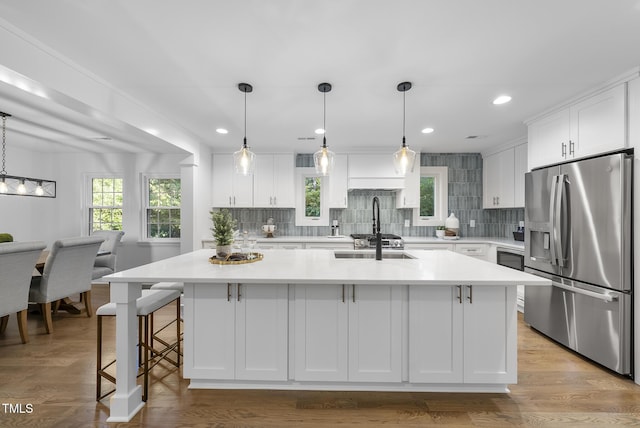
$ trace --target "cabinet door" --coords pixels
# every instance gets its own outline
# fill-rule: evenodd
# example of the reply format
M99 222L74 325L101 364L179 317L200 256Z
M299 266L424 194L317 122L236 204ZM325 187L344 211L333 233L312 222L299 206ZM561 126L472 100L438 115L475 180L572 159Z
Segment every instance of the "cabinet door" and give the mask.
M341 285L303 285L295 284L294 360L295 371L294 379L300 381L348 381L347 367L348 335L347 337L348 309L345 286Z
M627 147L640 144L640 78L636 78L628 82L628 118L629 118Z
M487 156L483 158L483 208L497 208L497 200L500 189L499 190L500 174L499 166L500 162L496 154L491 156Z
M264 284L238 284L236 292L236 329L235 378L245 380L261 380L284 381L288 379L288 286L281 284L272 285Z
M412 172L408 172L405 177L404 188L396 192L396 208L420 208L420 176L419 153L416 160L416 164Z
M329 208L347 208L348 184L348 159L347 155L336 155L334 161L334 167L332 172L329 177Z
M464 286L465 301L464 310L464 379L465 383L503 383L508 384L517 382L517 333L516 286Z
M253 177L254 187L254 194L253 207L268 208L273 206L274 188L274 182L273 178L274 174L274 167L273 156L269 155L260 155L255 158L256 165Z
M349 381L366 382L400 382L402 377L401 363L402 351L401 343L402 331L401 322L402 318L401 311L403 287L398 285L357 285L351 287L351 298L349 304Z
M293 155L291 154L278 154L273 156L273 206L280 208L295 208L295 186L294 169L295 165Z
M473 243L467 244L455 244L455 251L458 253L473 257L484 260L489 260L489 253L490 245L481 243L477 244Z
M559 162L565 160L569 149L568 144L571 137L571 116L570 109L566 108L530 124L528 131L528 149L529 169Z
M413 383L461 383L463 379L463 324L462 319L463 305L461 301L461 286L437 285L411 285L409 289L409 381Z
M189 378L216 379L235 379L235 303L233 299L228 297L231 285L223 284L185 284L185 318L190 321L185 323L185 330L184 334L185 346L184 377Z
M626 85L622 84L600 94L594 96L571 107L571 122L572 126L571 139L574 144L572 157L581 157L624 148L626 144L625 137L625 97Z
M514 147L514 198L513 207L524 207L525 203L525 175L528 171L527 164L527 143Z

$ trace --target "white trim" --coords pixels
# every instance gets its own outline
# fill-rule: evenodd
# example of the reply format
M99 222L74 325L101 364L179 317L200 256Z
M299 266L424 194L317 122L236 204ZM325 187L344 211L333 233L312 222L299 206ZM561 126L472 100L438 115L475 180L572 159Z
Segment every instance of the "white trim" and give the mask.
M447 216L448 210L448 167L444 166L422 166L420 169L420 177L430 176L435 178L436 183L434 200L435 206L435 212L433 217L421 217L419 208L413 208L413 226L434 226L443 225Z
M317 173L313 167L299 167L295 169L295 226L329 226L329 208L328 193L330 184L330 180L329 176L322 176ZM305 192L304 179L318 176L322 179L321 184L321 195L320 199L321 209L321 213L319 217L305 217Z
M148 202L148 180L153 178L166 179L176 179L181 180L181 175L174 173L140 173L141 178L140 182L141 188L141 200L140 223L140 238L139 243L180 243L180 238L149 238L147 232L147 223L146 214L149 207ZM182 234L182 215L181 217L181 236ZM182 206L181 208L181 215L182 213Z
M92 198L93 194L92 179L99 179L112 178L115 179L122 179L123 183L122 190L123 196L122 211L123 209L122 230L125 230L125 210L129 210L126 206L126 183L125 174L122 170L121 172L87 172L83 173L82 198L82 227L80 235L83 236L87 236L93 231L89 230L91 224L91 220L89 217L89 210L93 207Z

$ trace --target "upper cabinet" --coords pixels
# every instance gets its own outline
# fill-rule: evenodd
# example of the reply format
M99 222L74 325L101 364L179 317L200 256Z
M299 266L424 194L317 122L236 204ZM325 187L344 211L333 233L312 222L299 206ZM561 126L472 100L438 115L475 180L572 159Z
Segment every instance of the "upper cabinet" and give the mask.
M524 175L527 171L527 144L523 144L489 155L483 157L483 208L503 208L524 207Z
M213 207L230 207L234 208L253 207L253 175L246 176L236 173L233 166L233 154L215 154L213 157L213 186L212 203Z
M356 154L350 154L348 158L348 189L402 189L405 185L405 177L396 174L391 154L369 154L360 153ZM418 158L416 162L420 163Z
M329 178L329 208L347 208L348 194L348 159L347 155L336 154L334 160L334 166Z
M529 123L528 139L529 147L529 169L610 151L625 148L627 143L626 138L626 105L627 83L621 83L611 88Z
M256 167L253 175L244 176L235 172L233 166L233 156L229 154L213 154L213 207L221 207L244 208L249 207L272 208L295 208L294 177L294 161L293 154L262 154L256 155Z
M420 174L419 155L417 155L416 163L412 172L408 172L405 178L405 183L404 188L397 191L396 200L396 208L420 208Z
M292 154L275 154L273 155L256 155L256 166L254 174L254 191L253 206L259 208L295 208L294 165L294 158Z

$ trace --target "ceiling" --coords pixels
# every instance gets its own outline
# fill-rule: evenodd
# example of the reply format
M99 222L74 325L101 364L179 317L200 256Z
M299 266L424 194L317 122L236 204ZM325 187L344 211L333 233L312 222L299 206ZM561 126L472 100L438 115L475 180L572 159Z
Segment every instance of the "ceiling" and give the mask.
M316 85L329 81L334 89L326 94L327 145L336 152L373 150L392 152L400 145L403 131L403 94L396 89L398 82L411 81L414 87L406 93L406 142L416 150L432 152L476 152L526 136L526 119L640 65L640 0L265 0L192 0L180 2L163 0L71 0L51 2L0 0L0 17L69 61L97 76L184 129L217 151L235 151L242 143L245 98L236 85L244 81L255 87L247 96L247 141L255 152L290 151L305 153L316 151L322 141L313 131L323 126L323 97ZM108 127L55 102L39 106L28 93L0 85L0 110L13 114L19 131L13 137L42 151L140 151L175 152L181 150L132 126ZM491 100L504 93L513 96L511 103L495 106ZM419 132L428 125L436 130L429 135ZM219 127L230 130L226 136L215 132Z

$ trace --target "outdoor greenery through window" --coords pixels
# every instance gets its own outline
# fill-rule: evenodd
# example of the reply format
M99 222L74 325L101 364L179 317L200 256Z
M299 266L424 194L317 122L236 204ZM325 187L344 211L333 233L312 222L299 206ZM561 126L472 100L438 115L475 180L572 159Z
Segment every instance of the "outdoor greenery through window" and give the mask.
M435 206L434 202L435 198L435 177L431 176L421 176L420 179L420 217L433 217L435 214Z
M181 226L180 216L181 194L181 183L179 178L148 178L147 185L147 197L146 220L147 238L179 238Z
M321 177L305 177L305 217L320 217L321 213L321 189L322 181Z
M92 178L91 183L91 205L89 209L90 232L100 230L122 230L123 210L123 178Z

